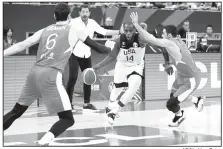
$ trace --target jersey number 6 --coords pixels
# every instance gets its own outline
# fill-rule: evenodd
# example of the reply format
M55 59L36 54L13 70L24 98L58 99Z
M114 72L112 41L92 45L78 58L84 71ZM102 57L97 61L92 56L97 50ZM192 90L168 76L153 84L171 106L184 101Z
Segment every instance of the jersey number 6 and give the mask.
M54 34L49 35L47 39L46 45L46 49L50 50L53 49L56 43L56 39L58 36L58 35L54 33Z

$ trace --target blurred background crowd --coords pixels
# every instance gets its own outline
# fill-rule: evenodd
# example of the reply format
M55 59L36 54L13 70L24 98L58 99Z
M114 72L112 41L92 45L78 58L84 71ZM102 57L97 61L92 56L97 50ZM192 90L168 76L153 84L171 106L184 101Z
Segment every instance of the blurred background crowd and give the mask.
M91 8L100 7L112 8L116 7L118 8L123 7L132 8L136 7L137 8L143 8L162 9L168 9L177 10L175 9L184 10L202 10L217 11L221 11L221 2L198 2L194 3L180 2L108 2L102 3L104 2L81 2L83 3L77 2L70 2L67 4L77 7L79 7L86 4L90 6ZM51 4L53 5L57 3L53 2L37 2L33 3L25 2L20 3L23 4L42 5L47 5ZM12 1L11 4L13 4ZM16 4L18 4L17 2Z

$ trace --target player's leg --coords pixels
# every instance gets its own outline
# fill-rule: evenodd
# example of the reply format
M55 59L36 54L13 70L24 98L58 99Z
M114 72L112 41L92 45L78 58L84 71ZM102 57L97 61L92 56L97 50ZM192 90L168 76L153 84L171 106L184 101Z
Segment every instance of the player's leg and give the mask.
M115 66L114 75L114 87L111 92L109 101L108 106L106 109L106 113L110 112L112 107L116 106L118 101L119 100L117 100L119 96L125 87L128 87L128 85L126 69L125 64L124 66L121 62L117 62Z
M78 71L79 67L78 69L79 66L77 60L77 58L73 55L75 54L71 54L71 56L69 60L69 78L67 83L66 90L70 100L71 105L72 103L73 95L74 91L74 87L76 83L78 76Z
M106 113L110 112L113 107L115 106L118 101L119 100L117 100L119 96L122 92L124 87L128 87L128 83L126 82L122 82L124 83L114 83L114 87L111 92L108 104L108 107L106 109Z
M179 86L177 82L177 80L175 80L172 85L171 90L170 97L172 97L176 92L179 88Z
M203 110L204 99L205 101L206 97L204 96L200 96L198 97L191 95L192 93L188 96L187 100L189 100L193 102L195 106L195 107L199 113L200 112ZM195 75L195 79L196 85L194 91L198 88L201 82L201 78L200 74L196 74L198 75Z
M168 100L166 105L168 110L173 112L175 115L175 116L172 122L173 123L168 126L174 127L177 127L185 118L185 116L184 111L180 108L179 104L187 99L193 93L197 86L197 83L195 78L185 78L181 76L178 75L177 81L181 83L182 81L182 85L179 86L179 88L169 100Z
M97 111L97 109L94 105L90 103L91 91L91 85L88 85L84 83L83 85L84 97L84 101L83 112L87 112L89 111L93 112ZM92 66L91 57L87 58L78 58L78 63L79 61L80 68L82 72L87 68L92 68Z
M136 73L136 72L132 74L131 74L128 79L128 88L122 96L119 101L114 108L112 108L110 113L108 115L109 119L110 117L109 122L111 124L113 124L115 117L115 116L121 108L125 106L125 105L129 103L136 93L139 88L141 84L142 78L142 76Z
M71 110L67 110L69 111L64 111L57 113L59 118L59 119L50 129L37 143L39 144L37 145L44 146L49 145L49 143L53 141L53 139L57 137L64 132L67 128L71 127L75 123L72 112Z
M56 70L54 69L49 69L49 78L48 82L47 80L40 86L42 89L41 91L43 99L43 103L44 103L49 113L50 114L57 113L59 117L59 120L55 123L53 125L50 129L37 143L37 144L42 146L47 145L51 142L52 142L54 138L58 136L62 133L68 128L72 126L74 123L73 115L71 111L71 104L70 104L68 95L63 85L62 80L62 74Z
M28 106L22 105L21 105L18 103L16 103L12 110L7 113L3 116L3 130L5 130L9 128L15 120L19 118L28 108Z
M34 81L35 79L33 75L33 69L35 68L32 68L28 76L27 77L26 81L19 98L12 110L7 113L3 116L3 130L5 130L9 128L15 120L19 118L28 108L34 101L38 99L35 93L35 83L33 83L33 79Z

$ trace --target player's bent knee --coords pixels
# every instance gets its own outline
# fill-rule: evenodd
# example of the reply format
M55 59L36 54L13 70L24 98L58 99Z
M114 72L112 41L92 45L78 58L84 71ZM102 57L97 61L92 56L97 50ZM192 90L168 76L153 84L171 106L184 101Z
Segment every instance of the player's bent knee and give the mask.
M70 119L69 118L68 123L70 127L74 125L75 121L74 119Z
M66 123L68 126L69 127L73 125L74 125L75 121L71 110L67 111L65 111L58 113L59 118L64 121L66 121Z
M169 97L171 98L167 101L166 106L168 110L174 112L176 108L176 106L177 108L179 103L180 103L176 97L172 96L173 97Z

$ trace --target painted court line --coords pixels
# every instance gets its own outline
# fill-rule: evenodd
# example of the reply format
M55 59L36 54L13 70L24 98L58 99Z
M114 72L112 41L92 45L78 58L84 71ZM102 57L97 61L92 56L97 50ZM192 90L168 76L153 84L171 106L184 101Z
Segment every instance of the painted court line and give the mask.
M100 135L95 135L98 136L108 138L110 138L122 140L129 141L135 140L148 139L157 138L166 137L161 135L148 136L136 137L132 137L120 135L112 134L102 134Z

